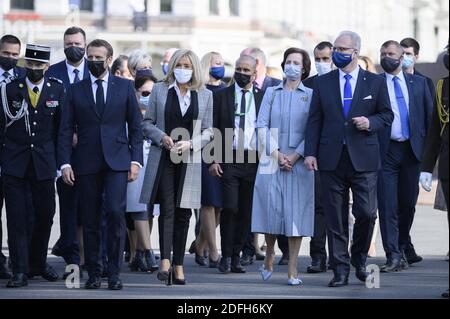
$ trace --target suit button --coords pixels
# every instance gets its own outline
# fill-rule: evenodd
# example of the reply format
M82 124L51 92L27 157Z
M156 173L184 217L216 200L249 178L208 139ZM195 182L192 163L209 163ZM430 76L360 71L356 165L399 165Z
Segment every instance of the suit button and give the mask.
M35 133L32 133L33 138L35 135Z
M345 121L344 126L348 126L348 122L346 122Z
M36 126L38 124L35 122L33 122L33 125Z
M36 110L33 112L36 114L38 114L38 111Z
M30 148L34 148L34 144L29 145L32 147Z

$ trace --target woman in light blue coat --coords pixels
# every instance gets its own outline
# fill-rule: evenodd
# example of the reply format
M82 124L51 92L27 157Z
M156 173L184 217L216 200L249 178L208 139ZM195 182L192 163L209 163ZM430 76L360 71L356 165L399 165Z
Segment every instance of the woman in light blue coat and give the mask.
M303 282L298 278L297 265L298 255L303 237L312 237L314 228L314 172L308 171L303 164L305 131L312 95L312 90L304 86L301 81L309 76L311 65L309 57L306 51L296 48L290 48L285 52L282 66L286 76L286 80L278 86L268 89L265 94L257 121L259 144L263 149L255 185L252 218L252 232L265 234L267 246L266 256L264 265L261 269L261 274L264 281L269 279L273 271L275 241L278 235L287 235L289 242L289 257L288 284L297 286Z

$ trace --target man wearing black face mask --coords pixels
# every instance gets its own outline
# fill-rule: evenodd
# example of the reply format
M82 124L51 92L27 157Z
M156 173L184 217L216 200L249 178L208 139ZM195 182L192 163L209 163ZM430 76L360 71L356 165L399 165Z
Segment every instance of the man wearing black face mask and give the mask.
M58 274L46 263L48 243L55 210L55 202L54 179L56 175L56 140L60 119L60 110L64 97L64 88L61 81L53 78L45 78L44 74L48 68L50 56L50 48L36 45L27 45L25 56L27 74L25 78L18 79L2 87L1 94L2 107L0 111L1 157L0 163L2 169L8 227L8 239L13 275L12 279L7 283L7 287L12 288L27 286L29 277L40 276L49 281L54 281L58 280ZM29 209L28 204L30 188L33 206L33 210ZM33 228L30 235L29 222L33 218Z
M400 43L391 40L384 43L381 48L380 53L381 65L385 72L383 75L386 80L394 118L392 125L379 135L382 166L378 178L378 198L381 234L387 259L386 264L381 268L381 272L396 272L409 268L404 253L409 241L409 233L413 222L419 190L419 178L421 161L432 112L432 98L425 78L402 71L402 64L404 56L404 51Z
M79 242L81 242L81 238L77 238L77 234L81 234L79 213L77 197L74 188L69 186L64 183L60 176L56 182L58 194L60 211L60 222L61 236L53 247L52 254L63 257L67 265L80 265L80 251ZM85 55L86 39L86 35L84 30L78 27L70 27L65 31L63 39L66 59L50 67L46 74L47 77L52 77L60 79L64 84L66 92L70 85L78 82L89 77L89 72ZM74 133L73 144L75 146L77 142L77 135ZM67 277L67 272L63 277Z
M221 148L222 156L217 156L215 163L210 166L210 173L222 179L223 187L223 202L224 206L221 216L220 224L222 256L218 269L223 273L242 273L246 271L240 263L240 252L246 240L250 227L254 184L257 170L257 155L250 142L255 133L256 122L263 96L262 92L252 86L256 76L256 60L250 56L241 56L236 63L235 84L214 94L214 126L221 131L221 146L217 145L216 154L220 153L217 148Z

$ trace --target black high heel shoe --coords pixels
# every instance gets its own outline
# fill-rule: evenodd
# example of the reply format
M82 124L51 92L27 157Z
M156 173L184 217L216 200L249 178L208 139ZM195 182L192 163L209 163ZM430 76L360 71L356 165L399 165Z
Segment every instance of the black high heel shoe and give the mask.
M173 277L173 271L174 270L170 269L167 271L158 271L157 276L158 280L159 280L166 283L167 287L168 286L172 285Z
M173 279L172 277L173 283L175 285L186 285L186 279L180 279L176 278L174 271L172 271L172 275Z

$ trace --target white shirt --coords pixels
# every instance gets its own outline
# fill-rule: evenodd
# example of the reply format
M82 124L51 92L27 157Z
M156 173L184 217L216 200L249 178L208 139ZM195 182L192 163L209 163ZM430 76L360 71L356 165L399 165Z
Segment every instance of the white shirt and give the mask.
M169 89L174 88L177 94L181 112L183 117L185 115L191 104L191 91L187 89L187 93L183 96L182 97L181 92L176 82L176 81L171 85L170 84Z
M2 83L8 79L3 76L3 75L6 71L7 72L10 74L9 78L14 76L15 75L14 70L15 69L11 69L7 71L5 70L1 67L0 68L0 83Z
M397 101L394 84L394 75L386 73L387 84L391 105L392 110L394 114L394 119L391 128L391 139L400 142L406 141L403 137L399 107ZM399 78L398 82L402 90L403 95L405 99L407 107L409 114L409 94L405 79L403 71L396 76Z
M256 113L256 106L253 93L253 85L246 94L246 102L247 104L245 108L247 113L245 115L244 149L247 150L251 149L250 145L256 129L257 116ZM240 113L241 109L242 89L235 83L235 113ZM233 149L236 150L238 141L240 121L240 116L235 116L235 127L233 143Z
M352 91L352 96L353 98L357 82L360 69L359 65L356 69L349 73L352 77L350 80L351 87ZM346 81L346 80L344 76L348 73L343 72L340 68L339 71L339 76L340 88L342 103L343 106L344 102L344 89Z
M39 94L41 94L45 80L44 79L38 84L37 85L32 83L28 78L27 76L25 80L27 85L29 89L33 91L35 87L38 87L39 91Z
M78 76L80 80L83 80L85 64L85 60L84 57L81 63L78 67L75 67L71 65L66 61L67 71L70 83L73 84L75 79L75 75L74 70L76 69L79 71Z
M106 104L106 102L107 95L109 76L109 72L107 72L105 76L102 80L103 81L102 83L104 94L104 98ZM96 96L97 88L98 86L96 82L98 78L94 77L91 73L90 76L90 78L92 83L92 87L94 102L96 102Z

